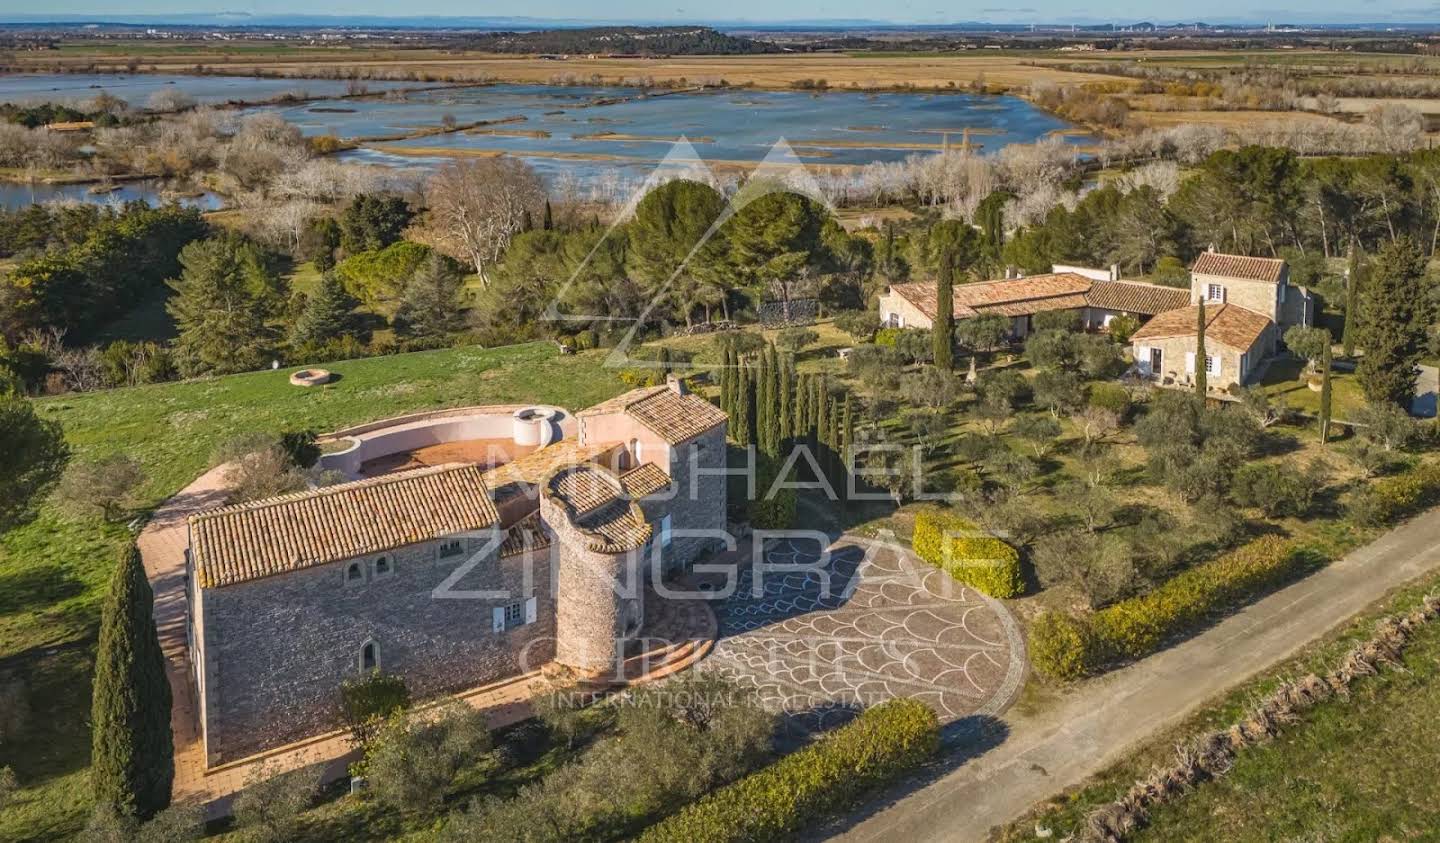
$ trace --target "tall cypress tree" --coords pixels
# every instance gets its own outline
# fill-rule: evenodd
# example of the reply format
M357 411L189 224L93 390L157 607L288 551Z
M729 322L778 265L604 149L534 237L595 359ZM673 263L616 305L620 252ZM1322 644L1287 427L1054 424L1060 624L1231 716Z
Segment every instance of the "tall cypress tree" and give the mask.
M1366 273L1364 288L1358 298L1359 332L1356 340L1364 352L1357 369L1357 377L1366 399L1372 402L1387 402L1408 409L1413 398L1419 371L1418 365L1423 357L1429 320L1429 305L1423 280L1427 261L1421 248L1409 236L1402 236L1394 242L1385 244L1378 250Z
M174 768L171 726L171 693L153 616L153 593L145 575L138 550L132 545L115 571L102 613L92 700L92 783L96 803L113 806L117 812L146 820L169 805Z
M1332 357L1332 349L1327 332L1327 341L1323 349L1321 360L1322 380L1319 411L1319 437L1322 447L1328 443L1332 411L1332 385L1331 381Z
M553 230L554 226L552 206L548 198L544 203L543 220L543 230L548 231Z
M948 251L942 256L937 288L936 317L933 326L932 336L934 365L942 371L950 371L953 367L954 322L953 309L953 294L955 259L953 251Z
M794 355L786 353L782 359L779 374L779 416L778 423L781 451L785 451L793 434L794 392Z
M1195 392L1203 401L1207 394L1206 344L1205 332L1206 326L1206 309L1203 294L1198 305L1197 314L1195 366Z
M1346 358L1354 358L1359 316L1358 303L1359 292L1362 284L1364 271L1363 256L1358 243L1352 242L1350 252L1346 283L1342 337L1342 352Z

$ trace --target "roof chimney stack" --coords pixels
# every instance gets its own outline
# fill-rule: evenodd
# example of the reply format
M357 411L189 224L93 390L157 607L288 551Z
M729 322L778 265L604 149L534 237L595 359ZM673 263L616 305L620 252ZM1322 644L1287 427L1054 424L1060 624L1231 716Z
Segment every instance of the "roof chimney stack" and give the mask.
M1111 264L1109 270L1110 281L1119 281L1121 277L1120 269L1118 264Z
M685 396L689 394L688 389L684 381L675 375L671 374L666 376L666 385L673 393L679 396Z

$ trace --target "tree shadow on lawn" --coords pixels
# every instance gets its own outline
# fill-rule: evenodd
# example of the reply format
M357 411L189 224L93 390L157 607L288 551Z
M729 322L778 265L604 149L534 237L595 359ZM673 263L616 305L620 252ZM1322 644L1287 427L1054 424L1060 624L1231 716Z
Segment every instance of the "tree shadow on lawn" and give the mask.
M93 667L93 639L73 641L61 646L27 651L0 664L0 684L18 684L23 710L9 710L2 724L5 739L0 742L0 767L11 766L22 789L33 788L49 780L88 767L90 754L90 708ZM23 790L12 807L19 808L26 798Z
M0 576L0 618L24 612L35 612L80 595L85 589L85 584L59 565L47 565L39 567L27 568Z

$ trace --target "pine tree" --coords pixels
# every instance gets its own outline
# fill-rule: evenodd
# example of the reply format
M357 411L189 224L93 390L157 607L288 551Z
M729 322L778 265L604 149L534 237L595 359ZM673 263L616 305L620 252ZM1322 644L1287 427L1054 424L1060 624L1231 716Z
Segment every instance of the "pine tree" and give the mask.
M308 298L304 308L293 325L290 337L291 343L298 346L310 343L321 343L358 332L355 310L361 303L346 290L333 273L326 273L314 295Z
M1358 298L1359 334L1355 339L1364 352L1357 369L1357 376L1366 399L1372 402L1386 402L1408 409L1412 401L1418 375L1418 365L1423 355L1429 318L1427 292L1422 281L1426 267L1424 253L1407 235L1379 248L1366 274L1363 289Z
M169 805L173 772L173 748L171 728L171 693L153 617L153 592L146 578L138 550L132 545L115 571L102 612L92 699L92 782L96 803L109 805L124 815L147 819Z
M437 337L458 329L461 321L460 294L464 280L451 261L436 253L419 266L405 285L393 322L397 332L403 335L422 337Z
M283 282L268 269L255 246L225 237L189 243L179 254L183 270L179 278L168 283L176 292L165 305L179 333L174 343L182 374L227 373L259 368L267 359L275 333L269 326L269 318L279 312L283 304Z
M943 371L950 371L953 367L954 322L953 309L953 293L955 258L953 253L948 252L942 256L937 288L936 316L932 332L934 366Z
M1324 347L1320 364L1322 372L1322 382L1320 396L1319 419L1319 436L1322 447L1328 443L1332 411L1332 348L1328 341Z
M1196 341L1196 348L1194 364L1195 372L1195 392L1203 400L1207 396L1207 391L1206 342L1205 334L1206 324L1206 309L1203 295L1199 302L1197 312Z
M1358 333L1359 312L1358 307L1358 294L1363 282L1364 267L1363 256L1358 243L1352 242L1350 252L1346 283L1342 337L1342 353L1347 358L1354 358L1356 337Z

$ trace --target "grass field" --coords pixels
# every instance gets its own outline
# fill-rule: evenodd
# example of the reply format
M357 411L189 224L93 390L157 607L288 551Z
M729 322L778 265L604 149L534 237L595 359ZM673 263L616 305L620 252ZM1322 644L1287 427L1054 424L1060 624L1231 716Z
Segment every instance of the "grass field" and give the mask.
M1414 637L1404 657L1404 668L1365 678L1352 687L1351 699L1324 702L1272 743L1241 753L1228 777L1200 785L1172 804L1153 810L1150 826L1131 839L1139 841L1327 841L1433 840L1440 823L1440 792L1434 788L1433 760L1440 751L1440 624L1431 622ZM1254 700L1288 678L1330 670L1349 647L1371 635L1375 618L1413 608L1424 594L1440 586L1440 578L1431 577L1401 591L1298 656L1205 706L1180 726L1153 738L1113 767L1008 826L999 839L1012 843L1039 839L1037 829L1047 830L1046 839L1060 840L1078 828L1087 812L1114 798L1153 766L1173 756L1175 745L1200 732L1230 725Z
M358 422L438 407L534 400L579 409L623 391L622 383L602 366L604 351L561 357L551 344L538 343L488 350L471 347L332 363L341 380L331 386L312 391L288 385L286 370L55 397L35 401L39 414L62 423L77 460L121 452L140 460L148 477L143 496L153 507L204 471L216 446L239 433L309 429L323 431ZM16 735L0 744L0 766L12 765L23 788L15 803L0 811L0 840L51 840L79 831L88 810L89 684L98 604L113 563L131 534L122 525L64 520L52 506L44 506L35 521L0 536L0 689L19 686L28 702Z

